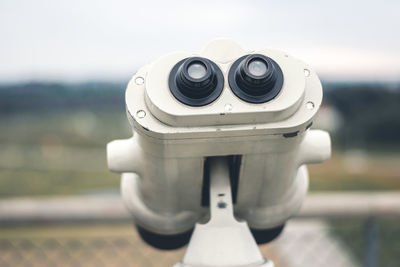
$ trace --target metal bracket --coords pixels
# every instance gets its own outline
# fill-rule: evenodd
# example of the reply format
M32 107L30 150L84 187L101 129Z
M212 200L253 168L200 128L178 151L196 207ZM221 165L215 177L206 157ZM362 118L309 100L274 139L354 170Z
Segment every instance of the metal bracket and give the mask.
M193 234L182 262L175 264L174 267L204 267L211 266L216 267L220 266L229 267L274 267L273 262L263 258L246 222L239 222L234 218L229 172L228 161L226 157L214 157L210 159L210 220L205 224L196 224Z

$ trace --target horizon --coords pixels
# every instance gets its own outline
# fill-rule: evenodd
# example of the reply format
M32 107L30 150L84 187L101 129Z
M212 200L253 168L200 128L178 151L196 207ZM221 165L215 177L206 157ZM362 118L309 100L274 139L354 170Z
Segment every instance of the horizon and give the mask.
M110 85L114 89L119 86L123 87L124 91L131 78L127 79L104 79L70 80L21 80L17 81L5 82L0 80L0 90L6 90L16 88L14 87L44 86L48 88L50 86L61 86L65 89L70 89L75 90L77 86L101 86L96 89L103 89L105 88L100 88L104 85ZM359 88L364 86L368 89L371 89L371 86L376 86L380 90L386 90L396 92L400 92L400 81L392 81L378 80L374 81L364 80L335 80L325 79L321 78L320 80L324 90L337 89L343 86L345 87L349 87L349 89Z

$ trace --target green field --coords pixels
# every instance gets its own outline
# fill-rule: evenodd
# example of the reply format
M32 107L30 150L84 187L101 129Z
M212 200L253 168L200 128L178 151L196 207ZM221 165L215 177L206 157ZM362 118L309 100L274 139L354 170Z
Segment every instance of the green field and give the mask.
M112 190L117 192L119 185L119 175L108 172L106 165L106 157L105 146L108 141L119 138L127 138L130 134L129 126L124 114L108 112L97 113L91 113L87 111L76 111L76 112L21 114L11 115L0 117L0 124L6 126L0 133L0 198L8 197L31 196L62 195L93 193Z

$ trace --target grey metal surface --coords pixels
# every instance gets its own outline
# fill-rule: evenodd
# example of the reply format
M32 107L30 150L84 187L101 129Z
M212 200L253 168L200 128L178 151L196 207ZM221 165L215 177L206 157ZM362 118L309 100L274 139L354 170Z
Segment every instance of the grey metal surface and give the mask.
M76 197L54 198L25 198L0 200L0 224L14 224L51 223L57 223L64 222L68 223L79 222L128 221L132 220L130 215L125 208L119 196L110 196L108 197L103 196L99 197Z
M32 198L6 199L0 200L0 224L56 223L63 222L69 223L91 221L106 221L111 222L132 221L131 217L122 203L120 196L116 195L114 196L82 197L46 198ZM400 217L400 192L345 192L325 193L313 193L308 195L297 217L302 218L338 218L361 217Z
M312 193L307 196L298 217L333 218L366 217L400 217L400 192L396 191L391 191L387 192L326 192Z

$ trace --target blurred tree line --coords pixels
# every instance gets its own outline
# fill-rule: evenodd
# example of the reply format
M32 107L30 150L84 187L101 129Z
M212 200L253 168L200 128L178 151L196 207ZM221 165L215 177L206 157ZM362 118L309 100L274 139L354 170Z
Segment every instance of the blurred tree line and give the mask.
M37 112L68 109L87 109L96 111L101 110L114 109L118 109L124 112L125 105L124 94L126 83L108 83L99 82L77 83L38 83L33 83L6 85L0 85L0 111L2 115L19 112Z
M333 108L341 115L342 123L334 137L334 145L338 148L356 148L369 149L373 148L394 150L400 147L400 84L366 83L324 83L324 104ZM126 86L125 82L117 83L90 82L86 83L35 83L0 85L0 110L1 116L24 112L50 112L54 110L61 111L65 109L77 109L90 110L95 112L111 110L119 112L125 112L124 92Z
M344 84L333 84L324 85L324 104L335 108L341 115L343 122L340 128L336 133L334 141L335 145L344 148L375 149L394 150L400 148L400 84L381 84L377 83L361 84L354 84L350 83Z

